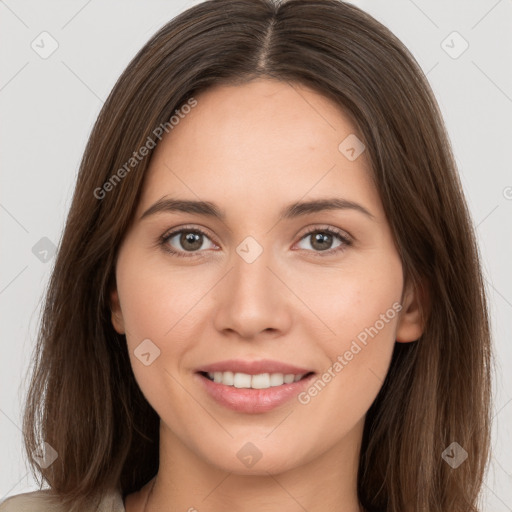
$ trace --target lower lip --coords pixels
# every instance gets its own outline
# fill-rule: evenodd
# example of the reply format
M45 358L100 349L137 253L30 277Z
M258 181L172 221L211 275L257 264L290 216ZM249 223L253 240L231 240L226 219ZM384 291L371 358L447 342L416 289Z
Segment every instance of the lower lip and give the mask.
M202 384L209 395L220 404L228 408L239 412L256 414L269 411L281 405L295 397L308 386L315 375L314 373L296 382L275 386L265 389L238 388L217 383L212 381L200 373L194 374L201 380Z

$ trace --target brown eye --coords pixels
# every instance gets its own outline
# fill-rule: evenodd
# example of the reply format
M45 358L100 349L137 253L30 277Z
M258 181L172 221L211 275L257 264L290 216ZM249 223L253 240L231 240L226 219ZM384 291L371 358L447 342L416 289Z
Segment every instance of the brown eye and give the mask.
M305 234L300 241L310 239L309 245L315 253L320 253L317 255L324 256L323 252L327 255L331 255L340 251L343 251L347 246L351 245L350 239L340 232L337 231L330 228L314 228ZM307 247L301 247L301 249L311 250ZM336 243L336 238L339 242L333 246Z
M312 247L316 249L321 251L330 249L333 243L334 239L333 235L319 232L308 235L311 237L311 243Z
M203 243L202 239L203 235L198 233L192 232L182 232L179 237L179 242L182 247L186 250L194 251L200 249Z
M183 228L179 230L176 230L162 237L161 243L165 250L177 256L189 256L185 253L191 253L191 255L209 247L204 247L205 239L209 240L208 234L196 228L190 229ZM215 247L215 244L211 244Z

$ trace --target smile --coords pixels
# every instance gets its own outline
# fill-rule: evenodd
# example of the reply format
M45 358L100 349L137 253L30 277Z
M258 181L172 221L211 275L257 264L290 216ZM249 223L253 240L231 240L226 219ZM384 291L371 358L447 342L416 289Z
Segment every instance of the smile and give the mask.
M289 384L300 381L304 376L310 374L294 374L272 373L263 373L255 375L251 375L246 373L226 371L227 372L204 372L209 379L213 382L237 388L266 389L272 387L281 386L284 384Z
M241 413L254 414L267 412L293 400L310 385L316 374L312 372L305 374L297 374L267 373L252 375L239 372L224 371L226 372L197 372L193 375L199 380L199 385L208 398L225 408Z

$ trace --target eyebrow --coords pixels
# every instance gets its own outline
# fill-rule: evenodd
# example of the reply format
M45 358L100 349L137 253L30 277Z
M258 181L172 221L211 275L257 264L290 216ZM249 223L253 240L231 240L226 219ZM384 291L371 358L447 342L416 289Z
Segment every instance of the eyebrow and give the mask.
M306 201L300 201L294 202L284 207L279 214L279 220L285 220L323 211L336 210L353 210L361 213L373 220L376 218L363 206L358 203L341 198L326 198ZM225 221L227 214L214 203L207 201L201 201L178 199L163 197L146 210L141 216L139 220L143 219L160 212L179 212L206 216L219 219Z

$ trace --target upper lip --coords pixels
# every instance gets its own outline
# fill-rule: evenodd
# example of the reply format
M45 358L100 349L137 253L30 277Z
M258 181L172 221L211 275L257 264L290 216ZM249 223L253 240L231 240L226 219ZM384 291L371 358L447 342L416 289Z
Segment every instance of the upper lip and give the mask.
M201 367L196 371L201 372L223 372L230 371L234 373L243 373L251 375L255 375L267 373L272 373L293 374L298 375L313 372L313 370L274 360L263 359L255 361L235 359L212 363Z

